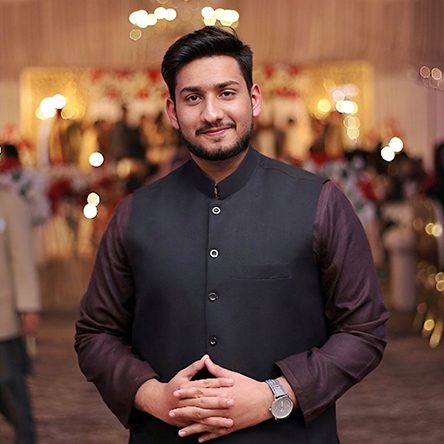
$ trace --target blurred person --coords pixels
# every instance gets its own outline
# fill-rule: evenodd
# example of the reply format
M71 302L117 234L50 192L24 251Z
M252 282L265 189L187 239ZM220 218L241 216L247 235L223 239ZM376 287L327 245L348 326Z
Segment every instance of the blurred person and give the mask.
M166 51L161 68L170 93L165 105L171 124L180 132L192 159L160 180L126 198L118 208L103 237L76 329L76 349L81 370L96 385L104 401L130 431L130 444L195 443L219 438L226 444L256 444L285 443L338 444L334 401L378 365L385 346L384 324L387 318L364 230L346 197L328 180L261 155L249 145L254 119L261 111L261 88L252 81L252 50L230 32L209 25L180 38Z
M39 324L41 304L36 267L30 246L32 242L30 214L26 205L17 195L0 186L0 342L0 412L15 430L15 444L36 444L36 436L26 378L30 371L30 359L27 353L24 338L35 336Z
M434 168L433 172L426 177L423 184L422 188L426 195L435 199L440 202L443 209L444 207L444 141L435 144L434 159Z
M142 143L139 137L139 133L136 128L131 127L129 123L129 112L127 106L123 104L121 107L121 117L114 125L109 134L109 154L111 159L117 161L124 159L130 159L139 161L143 161L145 157L145 154Z
M24 167L21 161L19 152L15 144L8 144L1 145L0 156L0 184L20 195L28 205L31 217L32 226L42 225L50 218L50 204L47 192L47 185L45 177L40 173L33 169Z

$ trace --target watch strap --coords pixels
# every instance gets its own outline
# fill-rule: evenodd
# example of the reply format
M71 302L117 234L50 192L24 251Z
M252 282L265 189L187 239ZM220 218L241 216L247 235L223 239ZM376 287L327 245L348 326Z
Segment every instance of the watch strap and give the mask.
M265 381L272 391L275 398L276 399L280 398L284 396L288 396L288 394L277 379L268 379Z

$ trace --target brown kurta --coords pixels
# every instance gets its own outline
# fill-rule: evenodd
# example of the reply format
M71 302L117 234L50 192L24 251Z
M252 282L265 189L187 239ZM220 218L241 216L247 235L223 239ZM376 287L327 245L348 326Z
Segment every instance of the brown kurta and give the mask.
M387 319L387 313L383 305L365 233L348 200L331 182L326 181L322 186L317 204L312 236L312 252L318 264L321 282L325 296L325 315L328 322L329 338L323 345L287 357L276 363L293 388L305 420L308 424L327 409L345 391L361 379L379 363L385 346L384 324ZM129 425L135 393L143 382L158 375L148 362L143 361L132 352L131 342L134 284L128 251L128 228L134 201L132 195L120 205L111 221L102 241L90 284L82 304L81 317L77 324L76 347L81 367L87 378L95 383L106 403L124 425ZM242 170L248 173L264 165L270 170L269 160L259 160L256 153L248 155L238 171L218 185L220 197L222 201L244 186L247 179L242 177ZM213 193L210 181L187 164L180 174L190 173L187 177L201 193ZM289 166L282 167L276 162L272 167L282 169L281 173L290 174Z

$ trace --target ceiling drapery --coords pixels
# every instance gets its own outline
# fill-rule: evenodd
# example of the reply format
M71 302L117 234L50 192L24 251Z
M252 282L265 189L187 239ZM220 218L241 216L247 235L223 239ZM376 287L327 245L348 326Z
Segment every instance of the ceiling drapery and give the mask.
M165 50L179 35L200 26L200 7L207 5L237 9L240 14L239 35L252 46L257 62L280 62L298 65L341 60L368 60L383 69L396 69L405 64L437 66L444 69L444 43L442 23L444 16L444 0L193 0L169 0L166 5L177 8L179 16L186 13L186 19L144 30L142 38L135 42L128 38L131 27L127 17L132 10L143 8L152 10L160 4L155 0L30 0L0 0L0 78L14 78L26 66L128 68L134 69L158 66Z

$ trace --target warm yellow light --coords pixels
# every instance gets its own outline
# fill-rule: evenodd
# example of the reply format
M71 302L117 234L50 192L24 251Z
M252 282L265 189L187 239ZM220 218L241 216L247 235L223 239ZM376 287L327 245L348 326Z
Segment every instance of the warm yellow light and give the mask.
M437 282L440 281L444 281L444 272L438 272L435 277L435 279Z
M428 223L425 227L425 231L428 235L432 235L433 234L434 224L430 222L431 223Z
M420 69L420 73L421 77L425 78L429 78L430 76L430 68L426 66L422 66Z
M157 22L158 20L154 13L149 13L147 17L147 26L154 26Z
M134 25L139 26L139 22L141 18L147 15L147 11L143 10L135 10L137 11L133 11L129 16L129 19L130 23Z
M57 94L52 97L53 104L56 109L61 109L65 107L67 102L66 98L62 95L61 94Z
M209 19L214 17L214 14L215 12L213 8L209 6L205 6L207 7L203 7L201 11L201 14L204 19Z
M223 12L221 20L222 25L223 24L222 22L228 22L233 23L239 20L239 14L237 11L228 9Z
M442 71L438 68L433 68L431 71L431 77L435 80L437 81L441 80L442 76Z
M55 106L54 101L52 97L45 97L40 103L40 107L42 111L45 115L53 112L54 110L55 112Z
M97 207L100 203L100 197L97 193L93 192L92 192L88 195L87 200L88 204L93 205Z
M347 129L347 135L351 140L355 140L359 138L360 133L359 129L355 127L353 127Z
M216 18L214 17L210 17L212 18L204 18L203 22L204 22L205 25L210 26L214 26L216 23Z
M142 31L139 29L132 29L130 32L129 36L131 40L135 41L139 40L142 36Z
M358 110L358 107L356 103L352 101L348 100L341 100L336 103L336 110L341 113L348 114L356 114Z
M440 281L436 283L436 290L440 292L443 292L444 290L444 281Z
M48 117L42 111L40 107L38 107L35 112L35 116L39 119L42 120L46 120ZM55 110L54 113L55 115Z
M74 118L76 114L76 109L74 108L66 107L62 109L61 114L62 118L68 120Z
M317 107L320 112L324 113L328 113L331 109L331 105L329 101L329 100L325 99L320 99L317 104Z
M440 237L442 235L443 229L442 225L438 223L436 225L435 223L432 229L432 235L435 237Z
M98 213L97 207L94 205L88 203L88 204L85 205L83 211L84 216L88 219L92 219L96 217Z
M335 102L342 101L345 99L345 96L342 90L336 89L332 92L332 97Z
M347 116L344 120L344 126L347 128L359 128L360 126L360 122L358 118L353 116Z
M166 8L162 7L159 7L154 10L154 15L155 15L157 19L165 19Z
M395 154L393 150L390 146L386 146L381 149L381 156L385 161L390 162L395 158Z
M435 328L429 342L430 347L432 348L436 348L440 343L442 337L443 331L443 326L444 324L442 320L439 320L436 324Z
M222 21L224 18L224 14L225 10L221 8L217 8L214 13L214 16L217 20Z
M398 137L393 137L389 142L389 146L392 148L395 153L397 153L401 152L404 146L403 141Z
M93 152L89 157L89 162L91 166L96 167L100 167L104 162L104 156L99 152Z
M165 13L165 19L168 21L172 21L176 19L177 15L177 14L176 10L172 8L168 8Z
M423 325L424 330L429 332L430 331L434 329L435 323L433 319L427 319L424 323L424 327Z
M154 16L155 22L157 22L157 18L152 14L148 14L148 12L144 10L140 10L137 19L136 25L139 27L144 29L149 26L152 22Z

